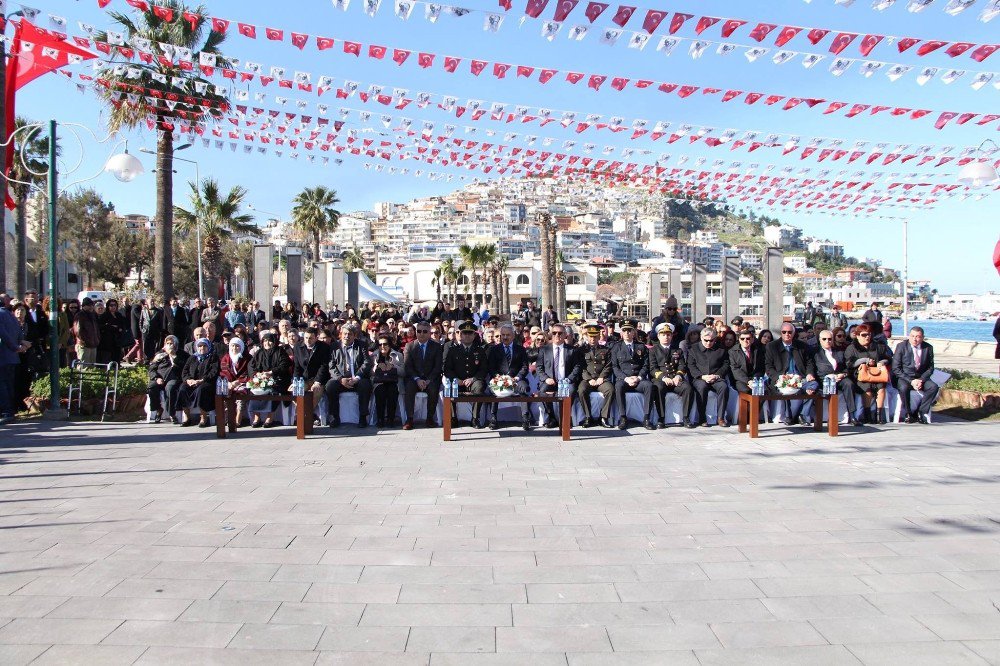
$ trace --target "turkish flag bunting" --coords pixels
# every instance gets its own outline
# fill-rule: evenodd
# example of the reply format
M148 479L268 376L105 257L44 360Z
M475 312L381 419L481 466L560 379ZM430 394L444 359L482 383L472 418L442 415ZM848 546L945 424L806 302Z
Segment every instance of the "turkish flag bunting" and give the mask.
M246 37L252 38L256 39L256 28L254 25L242 23L238 23L238 29L240 34Z
M530 77L534 71L534 67L528 66L518 65L516 71L516 77Z
M956 112L946 112L941 113L939 117L935 123L935 128L941 130L953 119L960 115Z
M883 40L883 36L881 35L866 34L862 40L859 49L862 55L867 57L876 46Z
M823 115L830 114L841 109L847 105L847 102L831 102L828 107L824 110Z
M616 13L612 19L612 22L623 28L631 18L636 9L636 6L628 6L620 5L617 10Z
M356 42L344 42L343 52L345 53L352 54L356 56L360 56L361 44Z
M581 73L572 72L568 72L566 76L566 80L573 84L578 83L585 75Z
M388 49L384 46L376 45L369 45L369 57L377 59L383 59Z
M926 41L926 42L918 48L917 53L918 56L923 56L932 52L944 46L948 42L937 40Z
M293 32L291 35L291 40L294 46L303 50L308 41L308 35L306 34Z
M980 114L977 113L962 113L955 122L959 125L963 125L965 124Z
M838 55L851 44L858 35L855 33L850 33L840 32L834 39L830 48L830 52L836 55Z
M721 19L720 18L703 16L699 20L696 26L695 30L696 34L701 35L703 31L713 26L718 23Z
M589 3L585 11L585 15L592 24L608 7L608 3L598 2L589 2Z
M558 71L554 69L542 69L539 74L539 82L543 84L547 83Z
M533 18L537 18L545 8L549 0L528 0L525 12L527 15Z
M418 63L420 67L424 68L428 68L432 66L435 58L435 54L425 52L421 52L418 57Z
M283 41L283 31L279 29L269 28L265 28L265 33L268 40L275 41Z
M913 109L902 107L896 107L891 110L891 115L896 116L901 116L908 113Z
M680 86L677 92L678 96L682 98L686 98L688 97L700 88L697 86Z
M734 19L727 19L723 26L721 33L723 37L728 38L739 28L748 22L744 20Z
M410 54L410 50L394 49L393 55L393 59L398 65L402 65L407 59Z
M789 26L785 26L781 31L775 42L775 46L781 47L788 43L792 39L801 32L802 28Z
M99 8L103 9L107 7L108 4L110 4L111 0L98 0L98 4Z
M470 68L471 73L477 76L481 73L486 66L488 62L480 60L472 60Z
M322 51L332 48L334 44L334 40L331 38L316 36L316 42L318 50Z
M564 21L577 5L580 0L558 0L553 20L560 22Z
M956 42L949 47L946 52L949 56L954 57L961 55L976 45L974 43L962 42Z
M922 40L915 38L901 38L897 43L897 49L901 54Z
M918 109L913 111L910 115L911 119L918 119L923 117L931 113L931 110Z
M870 105L864 104L854 104L851 109L847 112L846 117L851 118L857 115L870 108Z
M657 90L666 93L671 93L678 88L678 84L668 83L661 83Z
M169 7L154 5L152 9L153 10L153 14L162 20L168 22L172 22L174 18L173 10Z
M982 126L1000 118L1000 114L987 114L975 124Z
M749 36L756 41L761 42L771 32L778 26L775 24L760 23L750 32Z
M784 99L784 96L780 95L769 95L765 100L765 104L770 106Z
M501 79L504 78L511 65L508 64L494 63L493 72L494 76Z
M813 45L817 44L825 38L827 34L829 34L830 30L824 29L814 28L807 33L807 38Z
M198 14L194 12L188 11L184 11L182 14L183 17L191 26L192 31L196 30L198 25L200 22L202 17Z
M212 26L212 31L224 34L228 29L230 22L229 20L215 17L211 18Z
M1000 48L1000 45L992 44L988 44L986 45L982 45L971 54L971 58L977 62L982 62Z
M686 21L692 19L693 15L685 13L674 13L670 25L670 34L674 34L683 26Z
M607 77L603 75L598 75L594 74L596 75L591 75L588 81L588 87L589 87L597 91L605 81Z
M444 69L450 73L454 73L460 63L461 59L456 57L450 56L445 56L444 63Z
M651 34L652 34L667 15L666 12L658 10L648 10L642 26L644 30Z
M629 79L621 77L616 77L612 79L611 87L618 91L622 91L629 83Z
M748 93L744 99L744 102L749 105L756 103L763 95L762 93L752 92Z
M126 0L126 4L127 4L138 10L142 12L149 12L149 7L145 0Z
M722 100L724 102L728 102L742 94L742 91L738 90L729 90L723 95Z

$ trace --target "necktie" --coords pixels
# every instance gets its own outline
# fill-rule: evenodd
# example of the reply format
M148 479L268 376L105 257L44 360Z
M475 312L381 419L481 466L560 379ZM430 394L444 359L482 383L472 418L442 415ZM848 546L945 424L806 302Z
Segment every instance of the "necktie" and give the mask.
M746 358L749 364L751 360L751 355L749 350L748 348L745 352Z
M630 354L634 354L634 349L632 344L628 344L627 346Z
M421 345L421 361L425 360L426 356L426 343L422 344Z
M921 350L917 347L913 347L914 365L919 368L921 361Z
M557 380L561 380L562 376L561 349L560 347L555 347L555 359L554 357L555 364L554 373Z
M791 345L786 345L785 348L788 355L788 374L798 374L797 371L793 353Z
M510 346L509 345L505 347L505 353L506 359L508 366L508 371L512 358L512 350Z

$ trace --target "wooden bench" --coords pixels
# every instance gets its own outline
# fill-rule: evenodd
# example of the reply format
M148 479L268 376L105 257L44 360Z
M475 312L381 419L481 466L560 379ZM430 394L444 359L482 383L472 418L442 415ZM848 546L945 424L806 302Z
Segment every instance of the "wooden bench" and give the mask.
M238 430L236 401L275 401L285 403L294 403L296 407L296 437L301 440L313 433L314 418L313 401L312 393L310 392L303 396L293 396L289 394L282 394L270 396L257 396L249 393L231 394L227 396L216 395L215 403L217 438L223 439L227 437L227 427L229 432L234 433Z
M819 432L823 431L823 400L828 401L828 435L835 438L839 434L838 403L838 397L836 393L825 397L819 389L812 396L803 393L791 395L772 394L762 395L753 395L739 392L738 429L739 433L746 433L749 425L750 437L756 439L759 435L759 420L761 403L769 401L782 401L789 402L794 400L813 401L814 431Z
M552 403L561 402L560 415L560 428L563 441L570 441L571 437L572 403L572 396L562 397L542 394L544 395L524 395L505 397L501 398L489 395L460 395L454 398L442 397L442 419L443 441L451 441L452 428L451 423L452 407L453 403L484 403L488 404L503 403Z

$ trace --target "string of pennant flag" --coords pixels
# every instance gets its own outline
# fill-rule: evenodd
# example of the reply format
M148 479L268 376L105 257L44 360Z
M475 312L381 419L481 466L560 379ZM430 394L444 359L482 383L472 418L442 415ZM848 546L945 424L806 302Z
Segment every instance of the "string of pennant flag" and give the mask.
M867 103L829 100L810 97L792 97L762 92L717 88L601 74L588 74L570 71L565 73L564 81L574 85L585 79L589 88L599 91L607 81L612 89L622 91L627 88L644 89L651 88L686 99L697 93L706 96L722 95L717 98L724 103L739 98L749 105L761 102L767 106L776 106L786 111L803 105L810 109L820 107L825 115L843 112L846 117L852 118L867 112L872 115L888 111L890 116L916 120L936 113L935 128L942 129L952 122L962 125L976 118L990 116L976 112L943 111ZM469 58L470 72L477 77L489 68L495 78L504 79L509 73L514 77L534 78L537 71L537 81L544 85L560 74L559 70L531 65L502 63ZM371 44L367 48L368 57L382 60L391 52L391 58L398 66L411 61L411 50ZM462 57L444 55L439 61L437 53L419 52L415 60L421 68L430 68L436 61L442 62L445 72L454 73L462 62ZM124 35L108 34L108 44L94 46L108 54L113 46L126 56L132 47L124 45ZM364 49L361 42L343 40L343 53L360 57ZM312 37L304 33L291 33L293 45L303 50ZM315 36L316 45L319 50L331 50L335 43L334 38ZM256 26L239 22L239 32L249 38L257 38ZM228 19L212 17L213 29L222 32L228 31L230 23ZM268 39L284 42L284 31L268 28ZM195 62L185 59L182 52L179 58L180 69L194 69ZM202 60L199 65L203 72L210 76L214 66ZM153 58L155 54L139 51L140 58ZM236 72L229 69L232 78L236 78Z
M952 16L957 16L974 5L977 0L948 0L938 4L943 6L943 12ZM979 16L979 21L988 22L1000 14L1000 0L985 0L983 9ZM904 0L899 6L905 5L910 13L920 13L933 4L935 0ZM883 11L895 5L898 0L872 0L870 7L876 11ZM835 6L849 7L854 4L855 0L833 0ZM808 4L813 0L804 0Z

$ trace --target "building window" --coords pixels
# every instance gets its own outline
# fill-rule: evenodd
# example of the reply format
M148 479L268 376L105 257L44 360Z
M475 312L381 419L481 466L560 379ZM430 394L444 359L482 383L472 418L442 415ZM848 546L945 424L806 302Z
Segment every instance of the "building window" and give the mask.
M583 283L581 277L577 275L571 275L567 277L567 285L580 285Z
M516 287L529 287L529 279L527 275L517 275L516 282Z
M466 275L461 275L458 280L457 285L460 286L468 286L469 284L469 277Z

